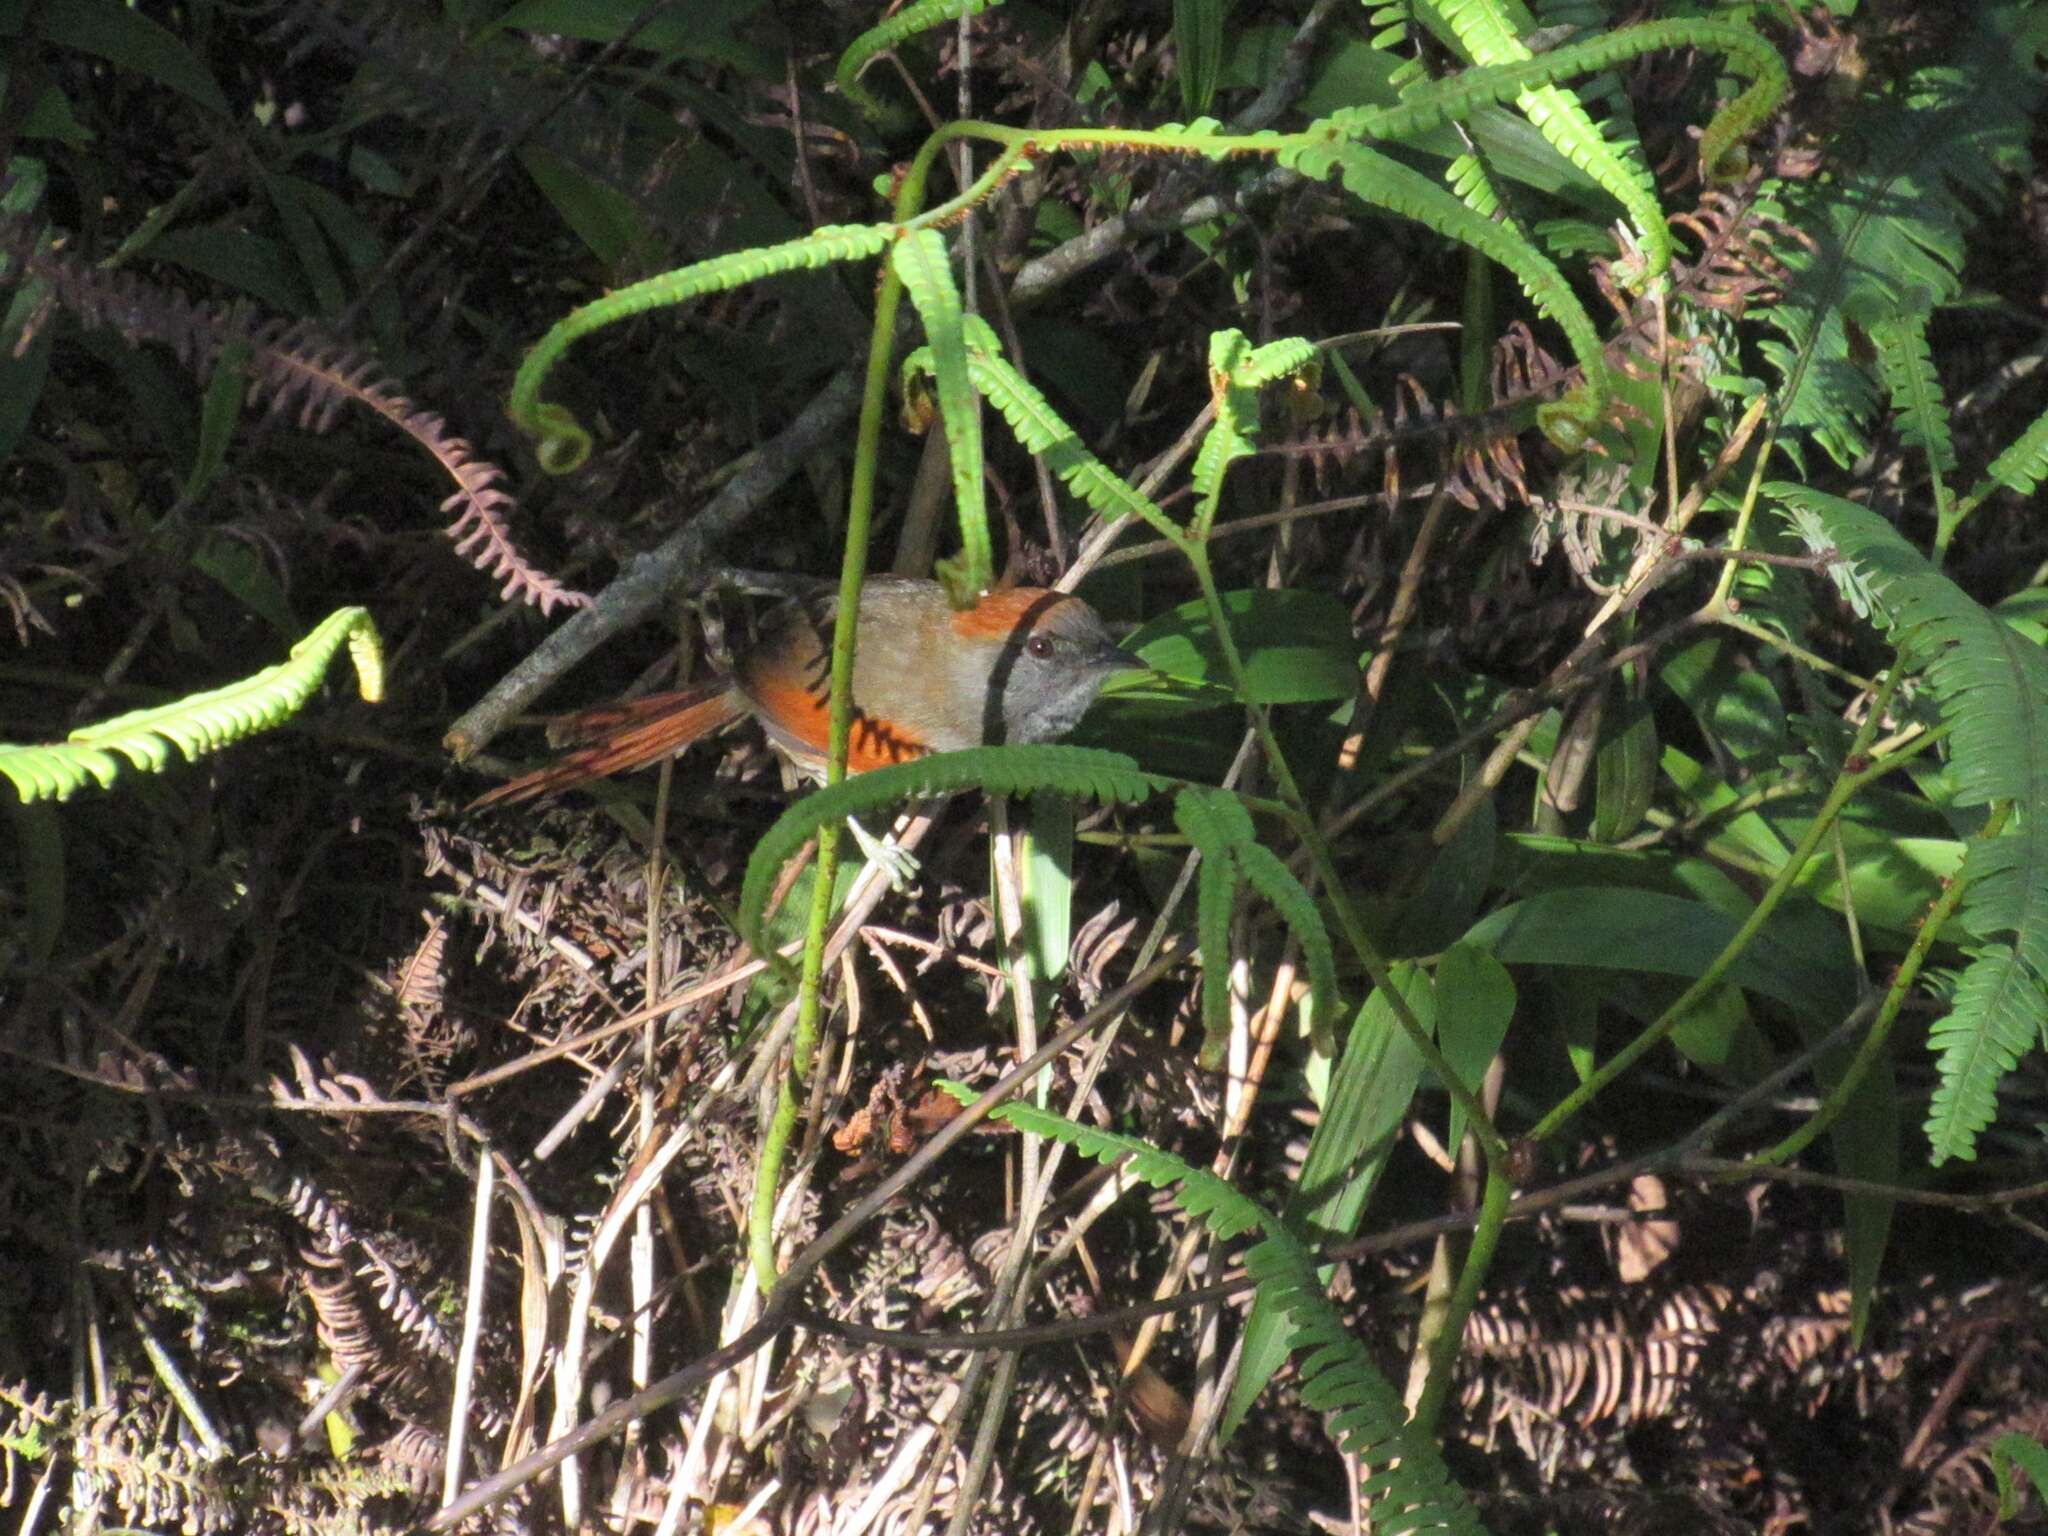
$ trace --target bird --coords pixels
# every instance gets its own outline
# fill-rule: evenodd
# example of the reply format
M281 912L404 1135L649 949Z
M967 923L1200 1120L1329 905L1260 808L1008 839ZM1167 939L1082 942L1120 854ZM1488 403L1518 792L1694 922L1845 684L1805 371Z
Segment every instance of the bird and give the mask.
M880 575L865 582L860 598L847 772L856 774L936 752L996 744L1050 742L1072 731L1113 673L1147 666L1115 642L1097 611L1079 597L1042 588L1016 587L986 592L967 608L956 610L938 581ZM791 606L727 675L701 685L581 712L553 723L549 739L568 751L554 763L484 793L468 809L522 802L661 760L747 717L759 721L773 746L805 776L824 779L830 732L829 689L834 598Z

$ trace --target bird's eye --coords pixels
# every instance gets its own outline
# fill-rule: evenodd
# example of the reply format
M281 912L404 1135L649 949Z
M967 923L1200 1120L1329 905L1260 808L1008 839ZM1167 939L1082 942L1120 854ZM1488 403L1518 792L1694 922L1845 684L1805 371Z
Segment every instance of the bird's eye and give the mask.
M1050 658L1054 654L1055 648L1054 640L1042 634L1029 637L1025 649L1031 657L1042 660Z

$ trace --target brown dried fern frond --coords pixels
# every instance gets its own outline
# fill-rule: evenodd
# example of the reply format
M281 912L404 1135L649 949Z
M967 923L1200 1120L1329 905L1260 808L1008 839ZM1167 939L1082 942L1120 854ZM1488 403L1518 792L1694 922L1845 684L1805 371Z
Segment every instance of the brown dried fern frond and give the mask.
M1535 405L1563 393L1578 382L1580 372L1540 345L1526 325L1517 322L1493 346L1487 410L1467 414L1429 396L1417 380L1404 376L1396 384L1395 410L1363 418L1354 409L1334 424L1310 429L1260 452L1307 458L1322 489L1333 472L1357 470L1377 459L1381 466L1383 489L1391 504L1406 479L1401 455L1426 443L1432 462L1449 457L1447 492L1468 510L1503 507L1528 500L1527 467L1517 440ZM1603 264L1594 264L1593 276L1621 321L1605 348L1610 366L1644 377L1673 362L1684 367L1690 356L1662 332L1668 310L1686 303L1733 315L1775 291L1782 269L1775 250L1791 234L1759 200L1755 180L1741 187L1707 191L1695 207L1670 221L1699 244L1694 260L1674 264L1664 311L1646 297L1623 292Z
M442 416L414 406L372 360L309 321L258 320L247 306L204 303L126 273L102 271L42 245L28 221L0 223L0 245L12 276L32 275L48 285L54 300L84 323L118 330L131 343L155 342L167 346L189 371L205 375L233 346L245 350L250 397L274 417L292 415L300 430L324 434L350 404L370 409L409 436L434 458L457 487L440 508L458 514L446 530L457 553L502 583L500 598L528 602L543 611L586 606L591 599L538 568L519 551L504 520L515 499L501 487L504 472L452 432Z
M85 1410L13 1383L0 1382L0 1456L6 1461L6 1487L14 1486L19 1462L59 1455L74 1467L72 1511L81 1516L110 1502L132 1524L180 1530L192 1536L243 1529L239 1518L245 1502L232 1484L231 1463L210 1460L201 1449L168 1438L177 1413L166 1400L140 1403L126 1409L107 1407Z

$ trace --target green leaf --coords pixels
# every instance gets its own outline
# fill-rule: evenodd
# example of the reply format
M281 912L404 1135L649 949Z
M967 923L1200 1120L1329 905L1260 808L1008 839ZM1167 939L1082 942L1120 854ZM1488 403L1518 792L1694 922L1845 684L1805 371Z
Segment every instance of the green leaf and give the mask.
M1467 932L1464 942L1489 951L1503 963L1651 972L1697 979L1732 938L1740 925L1734 917L1704 904L1646 890L1582 888L1550 891L1492 913ZM1837 1022L1856 1005L1856 974L1852 956L1836 924L1823 929L1790 917L1782 906L1772 924L1753 938L1726 977L1746 991L1772 998L1802 1016Z
M189 502L198 502L221 469L241 416L247 389L248 343L243 337L233 337L220 349L203 400L195 459L184 486L184 499ZM283 632L288 636L300 630L295 622L286 624Z
M631 264L640 253L653 253L661 244L633 201L616 189L541 146L527 144L518 153L519 162L568 227L601 263L614 270Z
M297 266L313 297L314 309L324 315L333 315L340 310L346 298L338 269L319 225L300 194L302 183L295 177L266 173L260 180L297 262Z
M1497 815L1492 797L1487 797L1463 823L1452 841L1437 851L1418 891L1401 909L1390 950L1393 955L1428 955L1447 949L1470 925L1493 882L1499 844Z
M38 280L23 283L15 288L0 326L0 463L11 456L32 418L47 381L54 328L43 324L25 347L21 343L22 332L31 319L41 312L48 299L48 285Z
M1054 794L1035 795L1031 803L1031 823L1021 870L1024 902L1024 950L1028 974L1036 981L1054 982L1065 974L1071 945L1072 926L1075 813L1071 802Z
M2022 1432L2014 1431L1998 1437L1991 1447L1992 1466L1999 1493L1998 1519L2002 1521L2013 1519L2020 1512L2022 1492L2011 1475L2011 1469L2017 1465L2033 1483L2037 1498L2048 1503L2048 1449L2038 1440Z
M1659 746L1654 719L1648 709L1636 704L1626 708L1626 722L1601 745L1595 759L1596 794L1591 839L1597 843L1617 843L1639 828L1651 805L1657 781Z
M304 626L295 616L289 598L255 545L216 530L206 535L193 557L193 566L213 580L243 606L271 625L286 640L303 632Z
M1900 1125L1898 1092L1890 1060L1880 1057L1862 1079L1829 1134L1829 1145L1837 1168L1844 1176L1882 1186L1897 1185L1900 1172ZM1861 1344L1896 1204L1890 1195L1866 1193L1844 1194L1845 1231L1850 1269L1852 1335ZM1825 1053L1815 1062L1814 1078L1825 1092L1835 1089L1856 1053L1845 1043ZM1823 1020L1799 1020L1802 1037L1812 1045L1832 1028Z
M159 24L116 0L53 0L37 13L41 34L51 42L102 58L120 69L144 76L225 118L233 115L229 104L210 72L179 38Z
M1207 111L1213 100L1222 65L1228 0L1174 0L1174 34L1178 80L1183 108L1191 118Z
M1740 766L1753 772L1766 768L1788 749L1785 708L1767 676L1744 663L1744 654L1722 637L1703 639L1664 656L1655 676L1690 710L1709 742Z
M1705 817L1714 844L1726 843L1735 851L1775 870L1790 856L1790 847L1761 813L1753 809L1731 816L1719 814L1736 805L1740 796L1717 775L1675 747L1665 747L1659 759L1664 772L1697 816Z
M1598 987L1589 980L1583 985L1574 967L1560 967L1551 973L1554 984L1546 989L1567 1061L1580 1082L1590 1079L1597 1068L1598 1025L1601 1001Z
M1360 644L1353 638L1348 610L1326 593L1304 590L1247 589L1223 593L1222 600L1232 638L1236 643L1252 696L1245 703L1276 704L1348 699L1358 687ZM1144 625L1124 642L1129 649L1162 674L1202 683L1228 687L1229 674L1205 604L1196 599Z
M1516 1005L1516 991L1511 976L1494 956L1463 943L1444 951L1436 970L1437 1035L1443 1055L1464 1087L1478 1095L1484 1074L1503 1043ZM1452 1101L1445 1147L1455 1156L1466 1129L1464 1106Z
M276 242L229 224L173 230L161 234L145 248L148 257L185 268L222 285L249 294L269 308L283 314L303 314L308 307L305 293Z
M1738 1061L1738 1043L1745 1043L1745 1031L1755 1035L1749 1012L1741 990L1731 986L1715 987L1680 1017L1670 1035L1672 1044L1687 1060L1716 1071L1727 1070ZM1737 1069L1735 1075L1748 1079L1755 1074Z

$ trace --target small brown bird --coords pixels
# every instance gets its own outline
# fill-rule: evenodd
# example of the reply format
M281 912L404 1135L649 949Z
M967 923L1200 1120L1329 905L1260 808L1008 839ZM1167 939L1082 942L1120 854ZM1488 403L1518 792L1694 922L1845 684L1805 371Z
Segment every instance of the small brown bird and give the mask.
M862 588L853 689L854 716L847 771L859 773L922 755L989 744L1047 742L1072 730L1112 673L1145 665L1115 644L1097 613L1082 599L1045 589L1017 588L988 593L966 610L955 610L937 581L874 576ZM554 764L483 794L471 808L521 801L657 761L749 715L760 722L772 743L805 773L822 779L828 750L830 647L836 599L792 609L741 661L732 677L567 717L550 728L553 742L574 748Z

